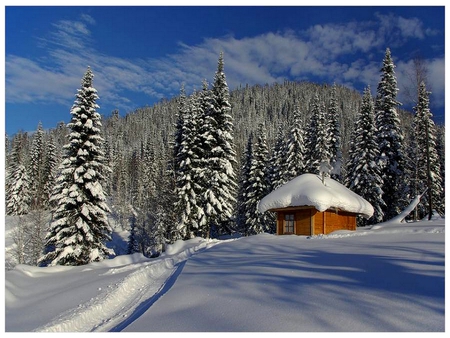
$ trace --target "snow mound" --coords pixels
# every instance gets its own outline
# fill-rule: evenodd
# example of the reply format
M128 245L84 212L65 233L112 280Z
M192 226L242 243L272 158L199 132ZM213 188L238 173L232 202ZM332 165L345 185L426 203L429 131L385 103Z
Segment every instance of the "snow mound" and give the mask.
M258 209L260 213L273 209L298 206L314 206L318 211L322 212L330 208L338 208L344 211L360 214L368 218L372 216L374 211L372 205L367 201L338 182L330 178L325 178L324 183L319 175L311 174L303 174L286 183L262 199L258 205Z

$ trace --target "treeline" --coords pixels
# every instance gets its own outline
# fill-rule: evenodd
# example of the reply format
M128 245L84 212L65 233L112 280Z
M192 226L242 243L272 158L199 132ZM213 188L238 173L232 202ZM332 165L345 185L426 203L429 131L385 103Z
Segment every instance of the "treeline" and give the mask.
M433 124L425 84L419 86L417 102L414 112L403 111L396 100L397 88L393 61L387 48L376 96L372 98L368 87L363 94L339 85L290 82L261 86L244 86L230 92L226 83L223 57L219 57L218 68L211 86L204 81L202 89L188 95L182 90L177 98L162 101L151 107L143 107L123 117L116 111L102 120L101 129L105 168L103 185L112 220L119 228L130 231L128 253L141 252L148 256L156 256L163 251L165 244L195 236L214 237L237 232L247 235L274 231L274 219L270 214L262 215L256 211L257 202L266 194L292 178L305 172L325 172L363 196L375 206L376 214L367 223L375 223L388 219L399 212L415 196L424 192L427 187L430 195L417 210L415 218L425 217L430 207L444 214L444 127ZM64 155L64 147L72 130L62 123L47 132L39 124L34 134L19 132L6 141L6 211L8 215L28 215L41 220L42 227L34 221L32 228L22 232L20 243L27 243L27 234L40 233L33 254L22 254L22 263L37 264L38 251L45 246L48 221L44 215L55 208L55 202L51 199ZM368 224L361 220L360 225Z

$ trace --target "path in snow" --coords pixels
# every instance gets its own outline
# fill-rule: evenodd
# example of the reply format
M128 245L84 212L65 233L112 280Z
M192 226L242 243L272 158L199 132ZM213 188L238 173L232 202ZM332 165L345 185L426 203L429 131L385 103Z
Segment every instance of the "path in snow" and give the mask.
M185 261L192 256L221 242L211 241L209 242L202 242L198 245L184 250L170 257L159 259L155 262L141 263L137 270L129 274L119 282L109 286L96 297L87 302L65 312L49 323L33 331L40 332L76 332L105 331L119 331L142 314L162 295L171 287L183 268ZM136 268L136 264L119 268L111 268L105 274L113 274Z

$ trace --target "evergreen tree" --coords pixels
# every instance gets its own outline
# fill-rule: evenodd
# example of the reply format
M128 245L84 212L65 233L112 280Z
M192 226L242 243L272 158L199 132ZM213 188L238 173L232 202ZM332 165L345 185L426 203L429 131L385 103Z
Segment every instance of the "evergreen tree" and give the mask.
M140 234L139 235L140 230L137 224L136 215L135 213L132 213L130 219L130 232L128 237L128 241L127 254L142 253L142 251L140 245L141 241Z
M42 208L44 201L44 190L45 180L43 172L44 170L44 131L41 122L39 122L37 129L34 135L30 151L30 166L29 170L30 178L30 188L32 195L31 200L32 198L31 206L34 210Z
M374 207L374 214L369 220L361 219L358 220L358 225L362 226L368 224L380 223L383 219L383 210L384 202L382 196L383 193L382 188L381 169L378 162L379 156L379 151L377 141L377 135L374 114L374 106L372 97L369 86L364 91L360 112L357 118L353 135L349 157L349 163L347 164L348 174L346 181L346 186L351 190L366 199Z
M156 208L154 212L152 212L150 224L149 235L149 246L147 250L147 256L152 257L158 257L164 251L166 242L165 236L166 232L166 228L165 224L166 214L161 204L157 204Z
M188 108L186 95L184 85L180 88L180 95L178 99L177 115L175 127L174 140L172 146L173 158L173 162L172 169L175 176L177 172L178 173L180 165L179 160L181 146L183 134L183 124L185 116L188 112L187 111Z
M443 189L441 195L441 200L445 202L445 127L446 126L442 125L441 126L437 125L436 142L436 148L438 155L440 163L440 176L442 181L442 185ZM442 206L442 213L445 214L445 203L443 203Z
M343 160L341 145L341 136L340 117L338 105L336 95L336 84L334 84L332 88L330 101L329 106L327 111L328 133L330 160L330 164L333 169L332 170L331 176L335 181L341 182L343 178L342 172Z
M199 128L202 123L201 119L200 94L195 92L189 99L189 107L183 115L183 121L181 129L181 140L176 157L175 162L178 168L176 175L176 195L175 208L176 212L179 216L178 229L172 229L173 235L180 239L196 237L200 224L200 220L203 216L203 210L201 200L201 187L200 183L202 182L200 161L202 154L199 132Z
M40 262L51 265L81 265L102 260L115 253L107 248L105 242L109 240L111 231L107 218L108 208L102 186L104 175L109 169L104 165L103 142L101 135L101 115L95 110L99 108L96 102L98 98L96 89L92 86L93 74L89 66L83 78L71 111L71 121L68 125L71 131L69 135L69 142L64 146L65 152L53 197L57 204L53 214L53 220L46 238L46 253L41 257Z
M396 98L398 90L394 68L395 68L389 48L386 51L383 63L381 79L377 88L377 97L375 105L375 113L378 136L377 142L380 151L381 173L383 184L382 189L384 193L383 197L385 202L385 220L389 219L397 215L408 204L405 200L406 194L406 184L404 180L405 170L405 159L403 145L403 135L397 110L399 103Z
M43 196L44 207L47 208L50 206L50 201L53 188L55 184L57 166L58 166L57 162L56 153L56 148L53 137L50 135L47 141L47 146L45 154L44 169L44 177L45 179Z
M215 116L213 101L213 93L205 79L202 84L203 88L197 97L198 122L198 135L195 147L197 151L198 159L195 164L197 173L196 181L198 188L198 193L197 202L200 209L198 213L198 227L195 231L195 235L204 238L210 238L212 234L217 234L217 224L214 222L218 219L221 205L221 201L216 196L216 189L219 183L216 176L218 173L216 166L219 156L214 156L219 150L217 146L217 136L213 131L219 128Z
M423 81L419 87L417 104L414 108L415 114L413 122L414 126L414 136L416 148L415 154L416 156L417 183L418 191L414 194L418 195L424 192L426 186L428 189L426 202L420 216L421 217L428 213L430 220L432 215L433 209L443 215L442 184L442 180L440 174L440 165L439 158L436 147L436 129L432 118L432 114L429 108L429 93L426 89L425 83Z
M288 142L286 146L286 151L285 160L286 165L284 174L283 174L285 182L287 182L300 175L304 173L305 169L304 156L305 151L304 147L303 136L303 132L301 120L301 114L297 106L294 111L293 118L293 126L289 134Z
M9 215L23 215L27 214L30 208L31 201L30 180L25 160L25 155L23 149L26 135L19 133L17 133L12 142L12 150L9 158L9 162L7 167L6 186L6 213Z
M288 164L286 151L287 147L285 139L287 137L284 135L282 126L280 124L278 131L270 162L271 163L270 172L270 176L271 190L275 190L287 182L287 164Z
M237 230L242 234L246 233L247 214L254 210L248 210L249 203L247 202L248 198L247 194L252 190L250 186L251 182L250 177L251 173L251 169L253 158L253 136L252 132L249 136L247 144L242 161L242 168L240 173L239 188L237 202L237 211L236 220Z
M275 233L275 225L273 216L269 212L261 213L258 210L258 204L270 191L269 173L268 170L268 150L266 136L264 130L264 124L259 124L253 151L253 157L251 164L248 181L248 185L246 193L245 210L246 208L245 221L246 235L252 235L266 232L271 233Z
M231 109L229 89L226 80L224 69L223 53L221 53L218 62L218 66L215 76L211 96L211 106L204 110L205 113L203 138L205 142L204 144L207 148L205 152L205 162L207 188L204 195L206 208L205 212L208 216L208 221L214 236L231 233L234 211L234 206L236 202L235 197L237 190L236 178L234 168L236 164L236 154L234 149L233 126L233 119L231 115Z
M310 173L319 173L322 163L329 162L330 161L328 124L326 118L324 105L320 101L319 96L316 94L313 99L311 111L311 119L309 127L307 131L307 138L305 143L306 147L305 151L307 155L307 163L306 170Z
M176 181L174 172L171 166L173 162L172 158L173 154L173 149L166 149L168 150L161 155L159 171L159 177L155 174L154 179L155 187L156 191L155 198L157 202L157 207L161 206L164 213L163 223L165 232L164 236L166 244L174 243L177 239L181 239L180 233L178 231L177 213L174 207L175 203L177 197L175 193L175 185ZM156 190L156 180L160 180L161 176L163 179L158 183L158 187Z

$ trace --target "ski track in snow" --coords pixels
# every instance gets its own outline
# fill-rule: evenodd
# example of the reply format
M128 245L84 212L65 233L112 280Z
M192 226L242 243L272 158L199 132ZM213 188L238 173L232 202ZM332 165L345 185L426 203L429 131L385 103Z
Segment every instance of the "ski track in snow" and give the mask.
M125 277L119 282L109 286L99 295L87 302L65 312L47 324L34 330L36 332L69 332L116 331L121 330L137 318L158 300L173 284L183 268L186 260L194 255L221 242L202 242L197 246L185 250L170 257L164 258L155 262L140 263L122 268L112 268L104 274L114 274L124 270L138 269Z

